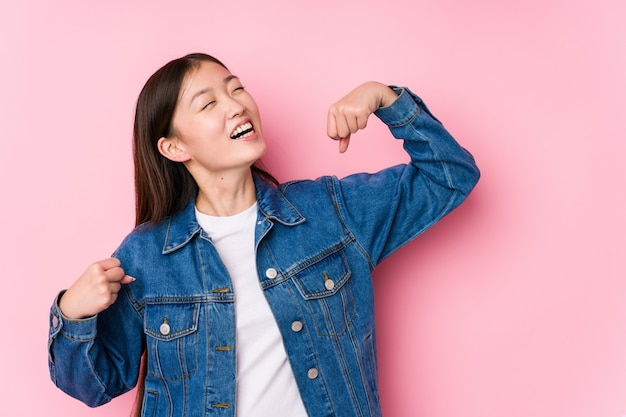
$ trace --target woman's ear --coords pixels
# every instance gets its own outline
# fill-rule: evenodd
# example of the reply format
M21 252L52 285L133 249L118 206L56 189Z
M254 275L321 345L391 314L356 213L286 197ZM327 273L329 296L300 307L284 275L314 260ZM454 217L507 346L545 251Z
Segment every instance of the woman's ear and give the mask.
M157 144L158 149L161 154L168 159L174 162L184 162L189 161L190 157L185 151L179 139L175 137L169 138L165 137L161 137Z

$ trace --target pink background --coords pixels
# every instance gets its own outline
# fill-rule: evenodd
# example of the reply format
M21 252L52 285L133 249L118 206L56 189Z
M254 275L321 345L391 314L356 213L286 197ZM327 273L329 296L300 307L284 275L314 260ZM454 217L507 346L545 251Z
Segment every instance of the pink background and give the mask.
M196 50L215 54L243 79L261 107L270 150L265 161L280 180L378 169L407 159L377 120L355 137L347 154L338 156L335 143L325 137L326 109L360 82L372 79L412 87L477 160L484 176L477 189L460 209L381 265L376 274L381 396L386 416L471 417L619 417L626 414L626 220L625 156L626 152L626 5L623 0L470 1L366 0L268 1L130 1L28 0L0 5L0 104L1 108L0 173L3 194L0 217L0 266L4 296L0 306L2 349L0 356L0 416L125 416L133 395L124 396L94 411L58 391L48 380L46 356L48 306L59 289L70 285L89 263L108 256L134 224L130 135L134 102L146 78L167 60Z

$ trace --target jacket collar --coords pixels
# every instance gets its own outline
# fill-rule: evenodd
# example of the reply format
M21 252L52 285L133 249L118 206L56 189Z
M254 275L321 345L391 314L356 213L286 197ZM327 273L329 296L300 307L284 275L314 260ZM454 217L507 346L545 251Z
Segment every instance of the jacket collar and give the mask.
M261 215L270 220L274 220L288 226L294 226L302 223L306 220L289 201L280 189L262 179L258 175L253 174L256 190L258 207ZM175 251L190 242L195 235L200 233L202 229L197 221L195 211L195 196L181 212L165 220L167 229L162 253L165 254Z

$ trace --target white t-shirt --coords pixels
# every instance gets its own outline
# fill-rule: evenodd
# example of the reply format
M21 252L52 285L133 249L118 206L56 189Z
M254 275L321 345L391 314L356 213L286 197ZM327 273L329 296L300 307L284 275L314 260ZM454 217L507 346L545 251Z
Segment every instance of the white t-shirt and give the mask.
M228 271L232 281L235 298L237 373L237 385L236 416L241 417L275 416L280 417L308 417L305 409L290 365L288 361L279 329L265 297L260 287L256 267L255 244L255 228L257 217L257 203L235 216L220 217L210 216L196 210L196 216L200 225L210 237Z

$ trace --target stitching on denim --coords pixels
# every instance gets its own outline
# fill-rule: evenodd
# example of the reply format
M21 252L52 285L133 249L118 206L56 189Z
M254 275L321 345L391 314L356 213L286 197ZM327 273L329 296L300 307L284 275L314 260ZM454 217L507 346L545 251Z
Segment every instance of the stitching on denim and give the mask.
M351 345L355 351L355 357L357 362L359 366L359 373L365 394L366 399L368 407L368 414L373 415L374 406L369 394L370 392L369 388L369 383L366 372L363 359L364 357L360 348L362 346L357 339L355 332L355 329L351 327L348 331L349 336L351 341ZM367 341L368 338L367 335L363 342ZM371 337L371 332L367 334Z
M341 367L342 372L344 376L348 381L347 385L349 388L352 403L355 407L357 412L362 416L363 414L359 404L358 397L355 390L354 384L350 377L351 374L349 370L348 362L345 357L343 349L338 337L336 337L331 339L335 347L335 351ZM330 310L324 299L323 308L325 312L330 312ZM334 331L334 325L333 328Z
M331 256L347 247L354 237L350 235L342 238L342 240L330 247L323 250L301 262L299 262L297 266L289 270L286 274L286 278L290 278L294 276L313 265Z
M180 337L173 340L169 340L155 339L155 343L149 343L152 352L153 362L155 366L155 370L148 366L148 372L160 380L164 381L175 382L189 378L197 372L199 367L198 336L197 332L192 332L184 337ZM170 343L176 343L176 351L179 353L176 357L180 369L180 375L174 378L167 377L163 374L158 345L162 343L169 343L165 346L170 346ZM194 369L188 369L184 366L186 354L185 346L189 344L192 348L192 355L195 359ZM185 339L186 339L192 337L195 339L187 344ZM160 372L156 372L158 369Z
M375 266L369 254L355 236L347 225L346 221L342 213L343 205L340 201L340 194L337 190L337 186L339 182L338 177L329 177L327 184L327 189L333 205L336 215L340 222L346 234L351 237L351 241L355 243L356 248L361 254L367 262L371 271L373 271Z
M200 303L194 303L193 304L191 314L187 314L182 321L190 319L191 325L185 328L176 330L165 336L161 334L161 332L151 328L147 322L145 324L145 333L159 340L166 341L171 341L178 338L183 337L197 331L199 318ZM178 310L178 306L188 306L192 303L163 304L155 303L150 303L151 306L162 307L157 309L159 310L159 317L166 313L161 310L167 305L171 308L173 306L177 306L173 308ZM180 314L180 311L176 311L177 314Z

